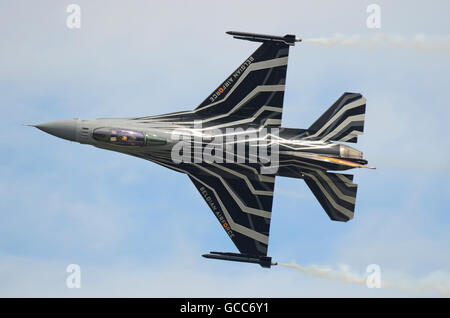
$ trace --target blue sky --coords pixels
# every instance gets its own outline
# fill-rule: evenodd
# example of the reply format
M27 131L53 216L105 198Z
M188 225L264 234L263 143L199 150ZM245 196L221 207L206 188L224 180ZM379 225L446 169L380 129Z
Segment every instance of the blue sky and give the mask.
M277 178L272 218L269 253L276 261L333 266L348 265L354 272L363 274L368 264L380 264L383 277L405 281L413 285L430 281L445 286L450 285L450 220L449 119L448 94L450 69L448 1L436 1L431 7L422 2L400 1L318 1L314 2L282 1L215 2L211 1L152 3L148 1L76 1L82 9L82 28L70 31L65 25L67 5L75 1L45 1L33 2L0 0L0 106L2 112L0 130L0 296L182 296L266 297L351 296L383 297L411 295L395 289L371 289L303 275L286 268L263 269L258 266L206 260L199 256L211 250L231 251L235 248L187 177L142 160L58 139L22 124L74 118L122 117L158 114L194 108L237 66L257 48L256 43L234 40L224 32L234 30L278 34L294 33L303 38L326 37L337 33L369 39L381 34L411 39L418 34L439 40L439 49L415 50L408 46L321 46L308 43L297 44L290 53L282 126L306 128L345 91L361 92L367 99L365 134L359 138L357 146L377 171L354 170L355 182L359 184L355 218L346 224L331 222L302 180ZM65 284L67 264L80 264L82 273L82 289L68 289ZM381 29L366 28L366 6L377 2L381 8ZM413 295L438 295L424 292Z

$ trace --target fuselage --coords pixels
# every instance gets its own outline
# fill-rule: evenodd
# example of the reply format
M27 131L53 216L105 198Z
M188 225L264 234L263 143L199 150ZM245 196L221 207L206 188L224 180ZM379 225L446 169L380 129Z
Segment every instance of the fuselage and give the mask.
M267 168L264 173L281 176L302 178L304 171L313 170L345 170L357 167L367 167L361 152L345 144L308 139L308 130L276 127L256 127L248 126L223 129L217 128L212 129L202 128L201 121L195 122L158 120L157 115L156 118L130 118L86 120L76 119L65 121L59 121L38 125L36 127L55 136L104 149L118 152L146 159L170 168L183 164L201 164L202 162L255 164Z

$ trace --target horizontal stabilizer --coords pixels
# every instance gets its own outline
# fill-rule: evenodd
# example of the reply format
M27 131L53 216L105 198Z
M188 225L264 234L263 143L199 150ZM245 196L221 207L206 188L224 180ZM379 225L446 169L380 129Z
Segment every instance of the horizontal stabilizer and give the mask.
M344 93L325 113L308 128L308 132L310 135L306 139L326 141L357 142L357 135L363 133L364 129L364 120L365 116L366 100L361 94L355 93Z
M353 218L354 214L355 202L357 191L357 184L352 183L353 175L330 173L319 170L305 172L303 173L305 182L311 190L325 211L332 220L345 222Z

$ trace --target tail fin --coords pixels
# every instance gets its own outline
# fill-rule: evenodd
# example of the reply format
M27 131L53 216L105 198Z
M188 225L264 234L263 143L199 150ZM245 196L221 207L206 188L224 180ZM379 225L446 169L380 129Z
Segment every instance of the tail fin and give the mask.
M357 184L352 183L353 175L345 174L328 173L324 171L316 170L303 173L304 180L331 219L335 221L343 221L345 222L353 218L354 214L355 202L357 191Z
M364 130L364 123L366 100L361 94L355 93L344 93L324 114L309 127L308 131L310 136L306 137L309 139L325 141L331 140L336 141L357 143L357 134L362 134Z

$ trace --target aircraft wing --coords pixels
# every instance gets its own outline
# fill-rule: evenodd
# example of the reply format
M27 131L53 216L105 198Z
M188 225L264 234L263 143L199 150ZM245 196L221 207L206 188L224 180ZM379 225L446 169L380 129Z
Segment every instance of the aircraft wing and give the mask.
M293 35L287 35L283 37L237 32L227 32L236 38L263 43L246 59L217 87L210 93L198 107L193 110L154 116L136 118L148 122L156 121L161 122L173 122L179 125L191 124L195 120L200 120L204 129L219 129L237 127L255 126L259 127L270 126L279 127L281 123L289 52L289 47L299 40Z
M186 172L220 223L222 227L242 254L256 256L266 256L267 254L275 177L260 174L257 165L241 164L236 163L232 164L203 164L187 164Z
M195 114L200 117L204 128L219 128L250 125L260 126L280 126L281 122L289 49L293 42L289 44L284 41L270 38L264 35L257 35L262 38L249 37L244 33L237 33L245 36L234 36L236 38L263 42L256 51L245 60L194 110ZM228 33L234 35L234 32Z

